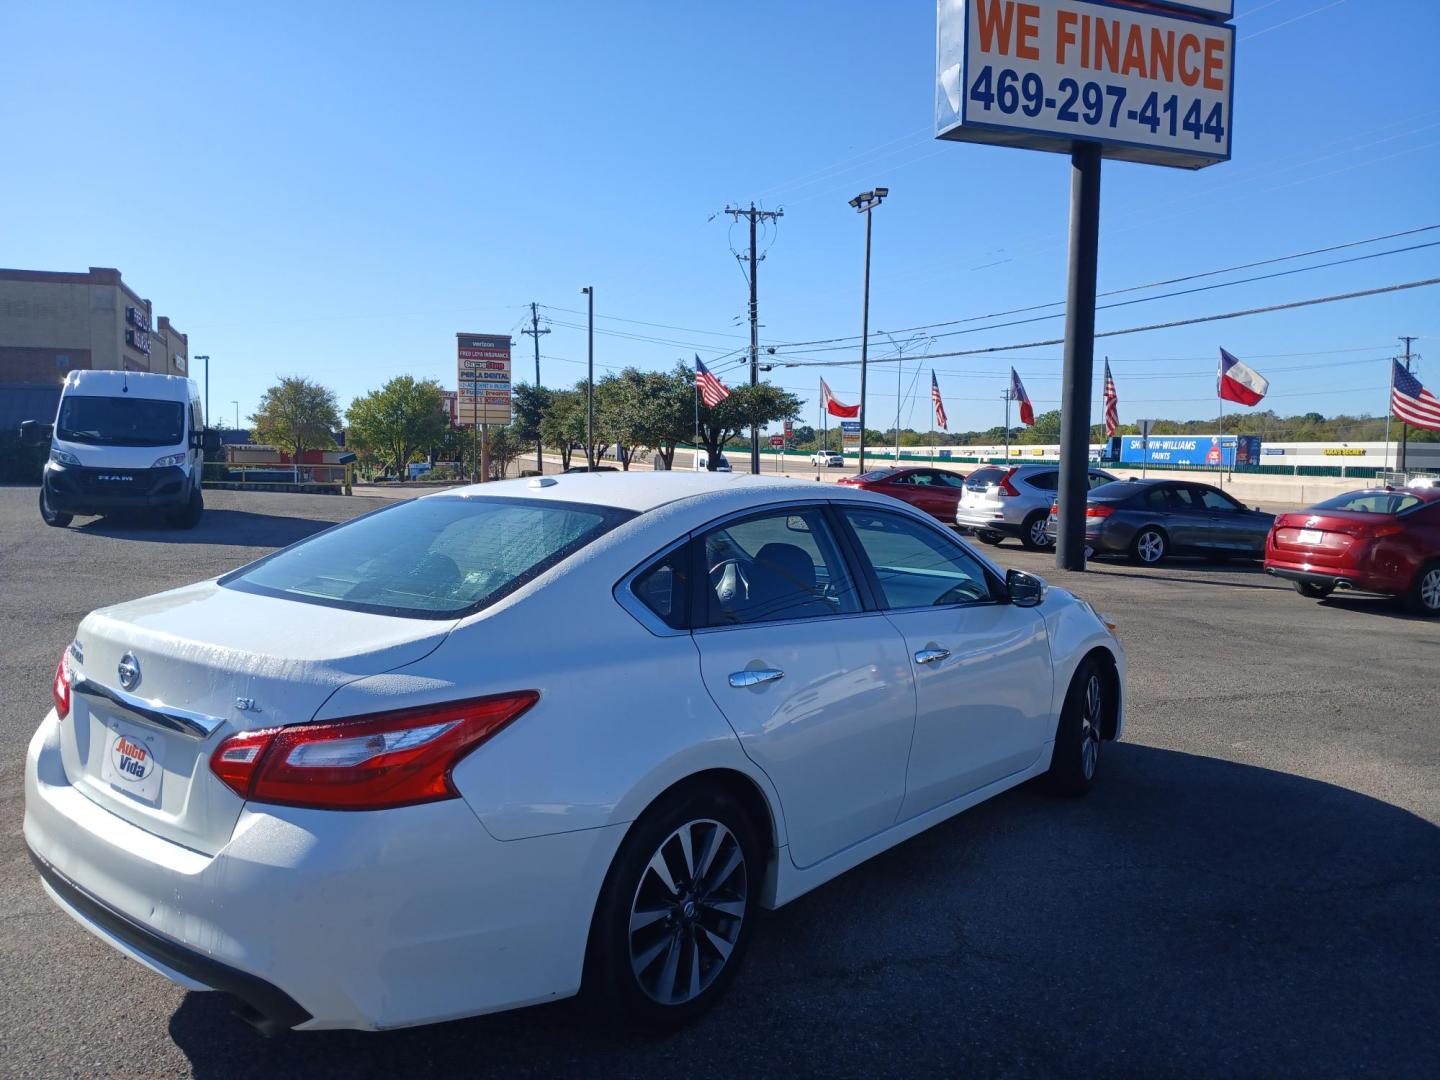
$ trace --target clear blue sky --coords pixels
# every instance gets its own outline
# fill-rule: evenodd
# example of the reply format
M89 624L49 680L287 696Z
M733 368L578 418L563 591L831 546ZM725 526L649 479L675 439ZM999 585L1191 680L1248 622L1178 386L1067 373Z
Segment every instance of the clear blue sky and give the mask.
M0 170L0 265L57 271L113 265L212 358L212 411L234 423L233 399L245 417L277 374L304 374L334 387L342 403L402 371L453 384L456 331L517 332L517 368L530 371L530 339L518 337L524 305L539 300L555 331L543 339L543 381L569 385L584 375L583 284L596 287L599 368L667 367L697 351L709 361L744 345L747 287L731 251L745 236L716 213L730 200L785 208L759 271L763 341L786 342L858 334L864 225L846 200L876 183L892 189L875 218L871 328L898 329L1063 299L1069 162L1055 155L933 141L934 7L932 2L679 3L134 4L4 1L0 18L6 41L5 168ZM1233 161L1198 173L1107 162L1099 270L1103 290L1440 223L1440 97L1435 68L1440 9L1432 0L1239 0ZM1396 335L1420 335L1421 375L1440 389L1440 287L1342 304L1100 342L1113 361L1124 418L1214 416L1214 358L1221 343L1269 376L1276 410L1383 413ZM1438 276L1440 247L1099 313L1102 330ZM1013 360L1041 411L1059 404L1059 348L935 361L954 430L998 424L1006 370ZM938 339L933 351L1059 337L1059 319ZM871 426L887 427L896 404L894 364L874 369ZM769 377L804 396L813 423L818 371L780 368ZM1313 262L1439 240L1440 231L1309 260ZM859 372L840 366L825 372L837 394L854 399ZM928 365L916 385L912 422L928 427Z

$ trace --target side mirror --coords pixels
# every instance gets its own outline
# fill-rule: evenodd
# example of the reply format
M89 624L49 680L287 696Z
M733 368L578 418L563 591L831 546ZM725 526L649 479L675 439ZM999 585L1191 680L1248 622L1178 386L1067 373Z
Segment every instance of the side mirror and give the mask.
M53 425L31 420L25 420L19 426L19 432L22 443L29 445L38 445L49 442L53 433Z
M1009 600L1014 606L1026 608L1039 606L1045 599L1048 584L1042 578L1011 568L1006 575L1006 587Z
M212 429L207 429L202 433L201 440L201 446L204 452L208 454L214 453L220 450L222 445L220 436L218 432Z

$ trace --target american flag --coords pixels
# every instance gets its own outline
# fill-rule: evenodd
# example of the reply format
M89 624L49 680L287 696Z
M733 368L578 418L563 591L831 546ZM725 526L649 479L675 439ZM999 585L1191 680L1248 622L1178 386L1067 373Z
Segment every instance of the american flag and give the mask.
M695 358L696 386L702 400L707 407L713 407L726 398L730 396L728 389L710 372L696 354Z
M948 419L943 404L937 378L932 369L932 382L931 395L934 411L936 424L939 430L948 430Z
M1110 437L1116 434L1119 426L1118 413L1118 397L1114 381L1109 366L1107 356L1104 366L1104 419L1106 436Z
M1429 430L1440 431L1440 400L1426 390L1416 377L1408 371L1398 361L1394 361L1392 398L1391 403L1395 416L1413 426Z

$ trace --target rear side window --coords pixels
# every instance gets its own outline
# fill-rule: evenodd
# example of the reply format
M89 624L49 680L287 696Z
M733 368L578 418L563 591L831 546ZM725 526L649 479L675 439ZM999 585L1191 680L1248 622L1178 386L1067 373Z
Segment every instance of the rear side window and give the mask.
M1058 472L1046 471L1033 474L1025 478L1025 482L1035 489L1046 491L1056 491L1058 487Z
M634 515L631 511L558 502L496 498L429 497L397 505L326 531L222 578L220 585L241 591L386 615L422 618L457 618L492 604Z
M689 572L689 545L683 545L635 577L630 589L639 600L667 625L674 629L684 629L688 624Z

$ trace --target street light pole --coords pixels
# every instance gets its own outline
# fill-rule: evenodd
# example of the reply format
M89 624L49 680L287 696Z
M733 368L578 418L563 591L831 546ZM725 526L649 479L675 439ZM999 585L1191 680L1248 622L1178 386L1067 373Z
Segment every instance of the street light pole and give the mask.
M588 286L581 289L588 299L588 340L587 363L587 444L586 449L587 463L593 468L596 464L593 457L594 439L594 385L593 368L594 310L593 287Z
M235 427L238 432L239 428L239 414L238 401L231 401L235 408L235 416L236 420Z
M194 360L203 360L205 363L205 397L204 401L205 409L205 423L208 428L210 421L209 398L209 373L208 369L210 359L209 355L195 356Z
M871 191L862 192L848 203L866 217L866 233L862 314L861 365L861 379L859 408L860 436L858 452L858 473L865 473L865 438L868 349L868 316L871 250L871 210L888 195L888 188L877 187Z

